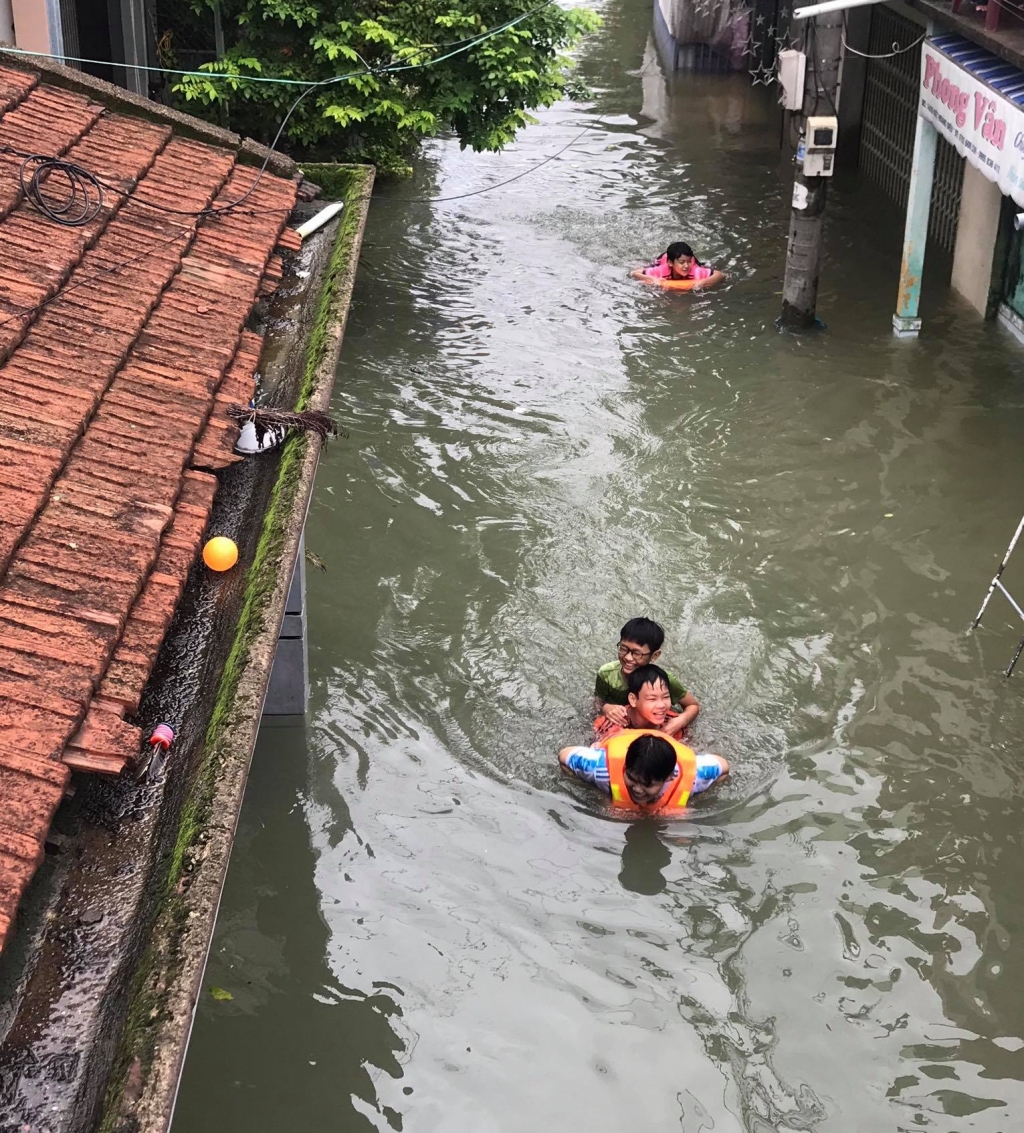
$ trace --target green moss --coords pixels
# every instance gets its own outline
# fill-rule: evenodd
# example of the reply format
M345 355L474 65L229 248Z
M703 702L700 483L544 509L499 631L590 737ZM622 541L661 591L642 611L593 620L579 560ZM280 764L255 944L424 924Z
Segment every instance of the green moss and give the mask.
M181 811L176 838L169 857L164 895L156 916L164 918L171 941L168 949L153 936L138 969L116 1060L107 1087L99 1133L111 1133L116 1128L126 1075L134 1058L147 1067L152 1059L163 996L156 977L176 962L173 950L188 913L186 899L177 892L187 855L208 824L232 722L238 690L254 643L265 626L265 611L277 587L281 556L301 481L307 438L295 434L284 445L255 555L247 573L245 595L232 646L223 669L200 760ZM319 374L331 344L331 330L339 314L338 287L356 267L351 258L363 215L362 203L372 182L372 168L356 166L310 166L310 177L346 203L320 292L317 309L306 348L305 368L295 407L301 410L316 391Z
M184 805L168 877L168 888L172 893L181 874L185 855L206 823L220 763L219 745L230 719L239 682L253 642L264 626L263 612L276 586L280 555L302 467L307 439L300 434L291 436L283 448L279 471L270 499L259 544L247 575L246 594L233 646L224 667L217 698L206 735L203 765ZM350 263L354 242L358 234L363 210L357 206L367 190L371 172L366 166L310 166L318 175L317 183L324 185L324 172L330 173L332 189L346 205L322 284L317 311L307 344L304 373L295 408L304 409L315 390L318 374L330 344L330 329L335 319L338 284L356 266Z
M306 178L323 189L324 197L327 201L348 201L354 190L358 191L366 179L366 167L354 165L319 162L300 162L300 168Z
M328 200L342 200L346 203L325 278L318 309L309 340L304 378L296 406L298 410L304 409L315 388L317 374L329 345L329 334L335 315L335 301L338 281L355 268L352 258L352 250L361 225L363 210L359 205L368 199L372 182L372 168L364 166L317 164L301 165L302 171L307 178L322 187Z
M306 438L298 434L290 438L284 446L277 478L273 487L260 539L247 576L245 596L232 647L224 666L215 703L207 729L202 762L183 806L176 840L172 851L167 880L167 898L173 902L187 853L207 824L222 761L221 745L229 729L239 684L253 643L264 627L264 611L276 588L280 557L302 468Z

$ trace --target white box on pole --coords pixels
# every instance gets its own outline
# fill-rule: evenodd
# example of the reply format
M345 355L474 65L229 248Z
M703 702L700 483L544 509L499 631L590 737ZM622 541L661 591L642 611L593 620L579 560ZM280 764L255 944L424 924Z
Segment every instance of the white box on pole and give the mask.
M805 82L806 56L802 51L787 49L778 52L778 77L783 96L781 101L785 110L800 111L803 106Z
M835 116L809 116L806 121L805 145L806 149L803 164L803 171L805 176L831 177L834 172L834 161L837 142L838 122Z

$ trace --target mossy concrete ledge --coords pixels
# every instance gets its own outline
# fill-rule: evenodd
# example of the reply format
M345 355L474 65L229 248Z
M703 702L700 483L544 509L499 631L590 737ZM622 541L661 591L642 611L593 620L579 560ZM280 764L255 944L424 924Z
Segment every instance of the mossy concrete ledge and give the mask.
M226 660L198 764L186 797L168 863L165 893L140 970L99 1127L106 1133L163 1133L168 1129L208 953L285 606L286 597L313 486L322 443L315 437L295 436L285 445L253 560L247 574L244 597L232 647ZM328 409L374 180L371 166L306 166L308 178L324 187L324 198L346 201L321 281L320 295L304 343L304 368L298 388L297 408ZM272 389L274 369L286 366L288 361L264 356L264 381Z

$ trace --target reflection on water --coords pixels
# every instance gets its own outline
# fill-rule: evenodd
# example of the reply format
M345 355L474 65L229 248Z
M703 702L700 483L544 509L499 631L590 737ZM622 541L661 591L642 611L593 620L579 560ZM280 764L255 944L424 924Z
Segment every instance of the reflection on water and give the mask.
M346 1130L375 1129L377 1114L400 1128L398 1115L378 1105L375 1081L380 1074L400 1079L407 1037L402 1023L401 988L360 982L354 973L335 974L325 960L328 932L319 913L307 823L300 800L308 784L304 731L269 728L261 733L231 865L231 887L224 902L204 987L229 991L231 1001L209 999L217 1027L204 1026L204 1004L189 1049L188 1073L174 1128L201 1128L326 1129L335 1127L339 1113L344 1113ZM343 812L335 817L349 832L352 828ZM194 1069L200 1078L193 1094Z
M307 732L266 731L260 742L207 980L235 998L202 1001L175 1125L189 1133L326 1129L621 1130L1007 1133L1024 1100L1024 962L1020 914L1022 797L1020 684L999 678L1015 639L999 616L975 639L963 633L1017 517L1024 385L1018 348L947 296L937 271L920 343L895 343L888 329L898 267L900 219L853 181L833 185L821 306L829 333L805 338L776 335L790 170L780 162L770 97L729 76L662 78L646 49L649 9L637 0L609 0L605 29L582 63L598 94L594 107L555 106L508 154L480 158L439 142L397 196L468 191L528 168L591 123L596 127L561 159L498 192L441 205L375 204L334 403L348 433L322 463L307 539L329 570L310 579L313 704ZM665 657L704 705L693 742L728 757L734 774L679 824L615 822L587 789L560 780L553 752L583 736L586 695L624 620L638 612L656 615L668 629ZM650 294L624 273L679 235L731 273L731 286L709 297Z
M672 863L672 852L664 842L659 824L652 822L631 822L624 828L621 858L621 869L617 878L624 889L641 895L652 896L664 891L667 885L663 870Z

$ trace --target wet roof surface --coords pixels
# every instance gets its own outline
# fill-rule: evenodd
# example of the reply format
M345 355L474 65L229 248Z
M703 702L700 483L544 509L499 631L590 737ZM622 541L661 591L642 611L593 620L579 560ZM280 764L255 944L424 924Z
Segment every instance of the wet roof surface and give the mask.
M113 112L82 94L45 85L32 73L0 67L0 950L6 941L22 894L43 856L44 841L73 769L116 774L137 760L145 737L123 718L137 708L203 537L217 485L213 472L231 462L236 432L222 410L251 399L262 339L244 329L254 303L282 276L275 246L294 247L297 239L284 229L297 194L295 183L266 173L238 209L200 217L188 214L236 201L252 187L258 170L236 164L234 152L174 136L170 127ZM70 228L47 218L22 197L21 159L2 147L74 161L112 187L94 221Z

